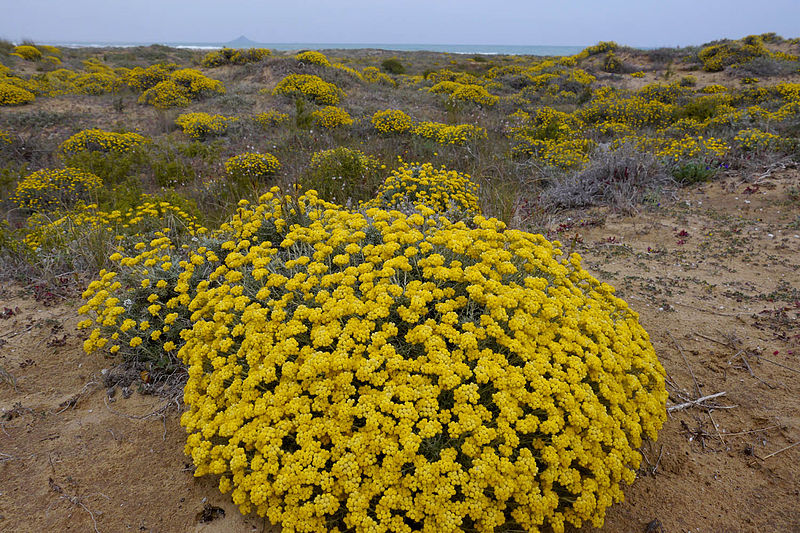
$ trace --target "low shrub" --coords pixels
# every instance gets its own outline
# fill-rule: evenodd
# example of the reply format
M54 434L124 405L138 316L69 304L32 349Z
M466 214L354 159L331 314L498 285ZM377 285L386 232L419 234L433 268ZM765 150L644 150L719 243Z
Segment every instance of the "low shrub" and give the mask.
M344 92L335 85L331 83L326 82L317 76L308 74L290 74L279 82L272 92L273 95L283 95L295 98L302 98L310 100L319 105L337 105L341 97L345 96Z
M402 111L393 109L388 109L374 113L371 119L371 123L377 131L383 134L387 134L404 133L409 131L413 128L413 123L410 117Z
M289 119L289 114L281 113L274 110L270 110L265 112L259 113L252 118L263 128L267 128L284 122Z
M59 150L62 154L67 155L75 154L81 152L93 152L91 151L124 153L149 142L149 139L139 134L133 132L123 133L109 132L98 129L87 129L73 135L66 140L59 146Z
M240 181L253 183L266 181L277 173L280 168L280 164L277 158L271 154L267 153L244 153L229 158L225 163L225 169L229 177L235 180Z
M437 214L447 214L453 219L469 218L481 212L478 202L478 185L471 180L469 175L452 170L448 171L443 167L438 169L429 164L413 164L404 165L392 172L378 190L375 198L364 204L365 207L377 207L388 210L398 209L406 212L410 209L418 209L421 205Z
M43 55L41 51L37 47L30 45L19 45L14 48L14 53L25 60L30 61L37 61L41 60Z
M0 106L7 106L22 105L30 103L35 100L35 95L31 92L27 90L5 82L0 77Z
M330 62L326 56L320 52L316 51L307 51L297 54L295 57L296 60L302 63L313 64L328 67L332 66Z
M312 124L328 129L332 129L344 126L349 126L353 124L353 118L344 109L334 106L325 106L315 110L311 114Z
M203 140L209 137L222 135L226 133L229 122L234 119L224 117L221 115L211 115L207 113L197 112L183 114L178 116L175 123L180 126L185 134L195 139Z
M396 58L387 58L381 62L381 69L385 72L396 75L400 75L406 72L405 66Z
M263 48L253 48L239 49L223 48L219 50L212 51L205 55L202 61L202 66L211 68L229 64L240 65L257 62L271 55L271 50Z
M20 208L36 211L46 211L69 208L81 201L89 200L103 184L99 177L83 170L69 167L62 169L45 169L37 171L27 176L19 182L11 199Z
M308 168L301 178L300 183L304 190L315 190L320 198L342 204L354 203L371 198L379 185L378 174L380 167L378 160L358 150L354 150L346 147L339 147L332 149L319 151L312 154L311 160Z

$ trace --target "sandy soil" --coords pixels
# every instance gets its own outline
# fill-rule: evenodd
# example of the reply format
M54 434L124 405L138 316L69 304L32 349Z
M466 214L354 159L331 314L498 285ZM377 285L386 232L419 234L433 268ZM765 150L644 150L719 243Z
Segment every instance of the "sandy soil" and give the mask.
M800 531L800 444L800 413L800 184L800 172L784 169L750 184L734 176L680 193L679 201L630 216L601 211L562 214L552 225L550 236L581 253L591 272L611 284L638 311L666 369L671 406L712 394L725 393L712 400L671 412L657 442L644 445L645 460L635 483L626 489L626 502L611 507L603 532L709 532ZM242 532L278 530L256 517L245 517L215 488L215 479L195 479L183 451L184 432L179 425L179 406L167 399L116 387L111 396L102 379L114 361L84 355L76 326L76 302L50 297L19 285L3 285L0 296L0 530L12 532L70 531L83 532Z

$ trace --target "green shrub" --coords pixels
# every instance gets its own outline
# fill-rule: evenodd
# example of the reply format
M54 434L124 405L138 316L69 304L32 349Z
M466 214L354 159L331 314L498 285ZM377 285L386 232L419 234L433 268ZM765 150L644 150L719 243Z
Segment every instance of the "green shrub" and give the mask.
M343 204L349 201L357 202L371 198L379 184L379 164L378 160L360 151L344 147L339 147L333 149L316 152L313 154L308 168L301 178L300 183L304 190L316 190L319 196L327 200Z
M404 74L406 71L405 67L398 59L394 58L389 58L381 61L381 69L385 72L396 75Z

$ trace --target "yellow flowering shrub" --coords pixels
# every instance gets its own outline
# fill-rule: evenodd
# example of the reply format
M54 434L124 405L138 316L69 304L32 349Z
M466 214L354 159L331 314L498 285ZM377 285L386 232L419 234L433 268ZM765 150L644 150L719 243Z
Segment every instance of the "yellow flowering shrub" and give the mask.
M465 145L488 137L486 130L482 127L470 124L450 125L436 122L426 121L415 123L412 130L412 134L428 139L432 140L440 144Z
M343 126L348 126L353 124L353 118L344 109L334 106L325 106L313 111L311 115L312 122L316 125L327 129L331 129Z
M234 120L217 114L213 115L201 112L195 112L182 114L178 116L175 123L180 126L185 134L193 138L201 140L211 136L218 136L226 133L229 121Z
M123 85L123 79L115 74L106 72L94 72L76 76L72 81L72 86L69 91L78 94L100 95L101 94L117 92Z
M238 180L244 180L252 182L265 181L276 173L280 168L280 164L278 160L274 155L267 153L244 153L229 158L225 163L225 170L231 178Z
M183 399L190 409L181 416L196 476L220 475L219 486L244 513L254 511L289 531L429 531L564 530L565 523L602 525L607 507L624 496L619 485L633 481L643 437L655 438L665 419L664 372L636 313L581 267L579 256L564 257L558 245L537 235L506 229L502 222L477 216L466 224L437 219L431 209L408 216L375 208L353 213L322 201L310 192L296 199L266 194L254 208L242 209L222 230L229 235L220 252L203 249L191 254L175 284L179 307L187 298L191 324L172 345L189 369ZM96 285L94 303L121 315L119 301ZM127 343L143 347L150 337L138 333ZM153 316L166 316L158 293ZM194 285L201 268L207 277ZM126 334L142 325L133 321Z
M28 61L38 61L42 59L42 53L37 47L30 45L20 45L14 47L14 53L20 57Z
M205 67L217 67L230 64L237 65L241 65L249 63L258 62L271 55L271 50L263 48L255 48L239 49L224 48L209 52L203 57L202 64Z
M178 69L178 65L170 63L169 64L161 63L151 65L146 68L136 67L128 71L125 76L125 83L132 88L139 91L145 91L164 81L168 80L171 72Z
M470 84L460 84L460 86L450 93L450 102L471 102L483 106L489 107L494 105L499 101L499 97L489 94L486 88L480 85Z
M364 80L370 83L374 83L386 85L393 87L397 85L395 81L388 75L382 72L376 67L367 67L362 70L362 76Z
M226 91L222 82L208 77L196 69L172 69L173 65L163 65L159 64L143 69L133 69L128 78L128 84L136 88L143 88L144 92L139 97L139 103L148 104L160 109L165 109L173 107L185 107L193 100L200 99L215 94L225 94Z
M364 79L363 75L358 71L342 63L334 63L330 66L335 69L340 70L348 74L353 77L363 81Z
M265 128L279 124L289 119L289 114L281 113L275 110L268 110L268 111L256 114L253 119L261 126Z
M300 62L304 63L321 65L322 66L330 67L331 63L325 55L320 52L316 51L306 51L295 55L295 59Z
M320 198L341 203L350 203L372 197L378 185L378 173L381 165L377 159L358 150L352 149L342 146L336 148L313 152L307 171L301 177L299 182L303 189L307 190L314 189Z
M96 191L102 187L102 181L98 176L76 168L65 168L63 169L43 169L30 174L19 182L11 199L19 208L44 211L70 207L79 201L89 199Z
M574 169L582 167L589 161L589 153L595 145L591 140L583 138L567 138L547 139L535 138L522 134L515 137L516 143L512 149L512 155L519 156L537 158L547 165L562 169Z
M33 102L35 99L35 95L31 92L27 90L8 83L1 78L0 79L0 106L4 106L21 105Z
M645 73L642 71L631 72L630 76L634 78L643 78L645 77Z
M787 144L785 139L777 135L754 128L739 130L734 138L733 142L736 147L743 151L761 154L770 151L776 151L781 149Z
M176 107L185 107L189 105L191 101L188 92L184 86L177 83L173 80L169 79L158 83L141 94L138 99L139 103L151 105L158 109L166 109Z
M151 141L138 133L131 132L123 133L109 132L98 129L88 129L71 136L59 146L59 150L62 154L69 155L89 151L124 153L132 150Z
M412 129L413 125L412 119L404 112L396 109L388 109L374 113L371 119L371 123L377 131L383 134L404 133Z
M452 170L448 171L443 167L437 169L429 163L422 164L411 163L403 165L391 173L378 190L375 198L365 203L364 207L377 207L387 210L406 210L423 206L438 214L446 214L450 217L469 218L481 212L478 202L478 185L471 180L469 175Z
M7 131L0 129L0 147L4 144L11 144L12 140L11 135Z
M272 95L283 95L298 98L308 99L320 105L337 105L341 97L346 96L345 93L334 84L326 82L317 76L308 74L290 74L281 80L273 90Z

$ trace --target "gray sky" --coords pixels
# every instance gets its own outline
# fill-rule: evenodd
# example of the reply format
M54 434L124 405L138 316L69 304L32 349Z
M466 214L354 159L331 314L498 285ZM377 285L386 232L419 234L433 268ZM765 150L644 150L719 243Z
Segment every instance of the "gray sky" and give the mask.
M0 37L16 41L26 38L36 41L125 42L223 42L244 35L257 42L280 43L383 43L559 45L589 45L601 40L612 40L631 46L669 46L698 44L720 38L738 38L750 34L773 31L785 37L800 37L800 0L496 0L281 0L191 0L0 0Z

